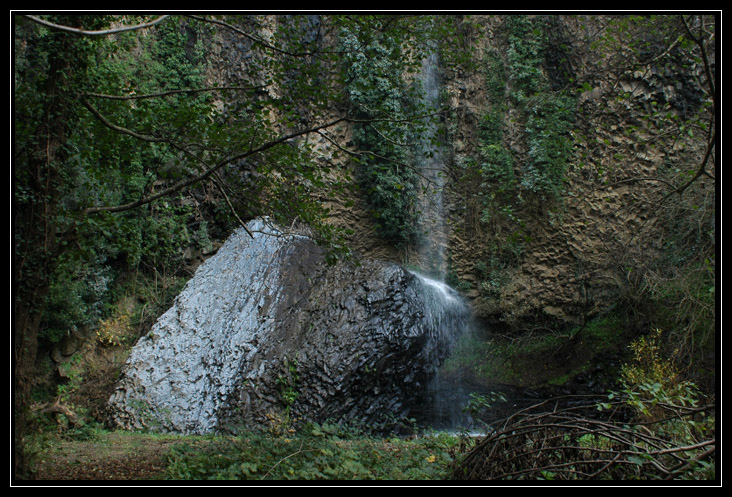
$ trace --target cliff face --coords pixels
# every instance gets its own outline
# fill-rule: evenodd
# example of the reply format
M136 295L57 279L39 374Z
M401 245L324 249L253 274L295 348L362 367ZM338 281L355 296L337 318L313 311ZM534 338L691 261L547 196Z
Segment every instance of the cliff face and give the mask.
M436 60L442 103L448 107L441 124L446 134L440 152L444 174L444 190L440 193L447 236L444 248L446 280L468 297L477 316L516 328L543 323L561 327L579 324L613 305L628 289L630 274L658 257L667 245L664 233L669 224L667 207L658 203L680 182L678 172L700 162L706 141L683 130L683 121L703 114L704 89L701 62L684 59L677 44L660 32L611 32L607 27L618 20L610 17L558 16L536 17L533 34L541 24L545 36L538 41L533 76L546 82L546 91L532 98L539 100L562 94L572 101L571 124L564 134L569 151L556 195L537 194L525 186L531 178L536 146L529 135L531 113L529 100L516 97L521 79L511 72L511 58L519 51L505 16L477 16L464 19L459 27L463 43L473 51L471 68L451 63L444 50ZM349 245L357 256L421 265L418 246L396 246L378 235L363 191L343 197L324 199L331 209L331 223L353 230ZM511 187L484 176L481 136L488 114L500 114L500 145L511 157ZM216 55L225 67L217 76L224 83L237 83L232 68L242 65L235 45L218 44ZM333 148L323 137L312 137L325 165L332 160ZM647 39L643 53L621 48L637 37ZM708 202L714 195L714 182L709 182L697 194ZM345 125L333 133L348 145L351 130ZM496 101L496 81L500 72L505 79L499 85L500 101ZM344 171L354 173L357 166L345 163Z
M698 112L702 120L710 117L702 110L704 70L700 62L687 60L673 51L673 39L656 39L655 55L660 58L666 48L672 52L671 63L645 55L618 62L618 54L606 47L593 45L600 26L609 19L590 20L574 16L556 16L543 20L549 33L540 69L549 83L548 94L581 86L583 91L572 90L574 105L570 139L572 147L558 198L532 198L519 188L512 191L514 198L524 196L512 204L517 222L504 215L486 219L485 202L481 205L471 184L465 180L460 166L477 155L481 121L494 103L488 94L491 72L447 73L446 93L454 121L449 146L454 181L449 192L452 230L451 249L456 281L461 281L478 314L520 327L526 323L564 325L578 324L612 306L628 289L631 271L649 268L669 243L669 203L661 203L678 182L678 170L692 170L701 162L706 146L706 137L684 133L679 123ZM503 145L514 154L513 171L521 181L531 157L527 119L510 99L512 80L508 74L505 91ZM482 58L512 51L503 18L479 19L485 35L472 40ZM699 185L696 200L709 206L714 194L714 181ZM657 61L640 64L641 59Z

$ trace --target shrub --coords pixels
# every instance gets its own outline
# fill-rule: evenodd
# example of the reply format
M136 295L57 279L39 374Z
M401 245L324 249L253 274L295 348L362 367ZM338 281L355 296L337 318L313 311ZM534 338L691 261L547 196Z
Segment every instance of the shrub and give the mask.
M634 362L622 366L621 373L622 392L628 404L634 408L642 419L652 421L659 419L668 414L668 409L694 407L698 405L700 395L694 383L682 379L680 374L672 361L663 357L661 351L662 330L656 328L648 336L644 336L632 342L630 346L634 354Z

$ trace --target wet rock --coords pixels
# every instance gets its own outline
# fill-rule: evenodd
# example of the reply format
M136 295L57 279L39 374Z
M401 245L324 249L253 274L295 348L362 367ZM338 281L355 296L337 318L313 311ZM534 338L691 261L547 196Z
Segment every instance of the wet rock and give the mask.
M240 427L255 429L265 427L274 416L317 422L331 421L376 425L408 414L467 323L467 308L455 292L441 284L409 272L394 263L373 260L326 265L322 249L306 236L287 234L263 220L252 221L246 230L236 230L215 255L202 264L171 307L133 349L117 388L109 400L110 423L122 428L194 433L204 433Z

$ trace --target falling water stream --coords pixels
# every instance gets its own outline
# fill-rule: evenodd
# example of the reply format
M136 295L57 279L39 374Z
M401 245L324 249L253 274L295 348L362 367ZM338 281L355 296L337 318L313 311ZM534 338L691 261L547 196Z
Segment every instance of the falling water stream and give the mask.
M437 134L437 124L432 124L426 131L417 156L421 158L419 168L421 180L419 201L420 215L419 225L421 237L418 249L417 259L421 272L414 272L422 281L425 287L436 291L443 298L431 300L433 306L463 306L466 318L461 324L445 322L456 340L467 331L470 310L460 294L446 284L447 264L446 252L449 238L448 225L445 215L444 194L446 183L445 161L439 145L435 147L432 138ZM443 430L471 429L473 421L464 409L469 401L472 387L459 380L449 379L438 373L427 389L422 409L414 415L419 424L427 428ZM437 112L440 104L440 78L437 52L432 51L423 61L419 78L428 112ZM445 310L433 309L429 312L439 313Z
M465 409L468 404L473 389L460 378L442 375L438 370L436 375L426 389L420 409L413 414L419 425L425 428L443 431L450 431L471 430L474 424L473 420ZM445 316L450 318L441 321L441 325L446 328L445 332L451 335L454 344L461 336L468 331L470 310L461 295L445 283L413 271L416 276L420 279L426 296L425 303L430 307L424 312L437 316Z
M443 283L447 270L445 253L448 242L448 235L444 209L444 191L446 183L445 164L441 146L435 146L432 139L437 136L437 124L431 121L420 144L416 155L419 159L420 183L419 188L419 226L420 240L418 248L419 267ZM437 112L439 108L440 84L437 53L432 52L423 61L419 80L422 87L427 112Z
M422 139L416 156L421 158L419 165L421 181L419 192L419 231L421 235L416 256L410 256L409 264L420 268L415 274L421 279L426 292L431 292L441 297L424 300L434 308L426 311L435 315L451 315L446 311L454 305L464 306L466 317L455 321L443 320L443 332L453 337L455 343L462 336L474 333L483 334L488 330L478 328L471 320L469 307L460 294L446 284L450 230L445 211L445 192L449 191L448 172L442 146L437 138L438 125L434 122L427 129ZM488 425L520 409L552 396L552 389L546 388L537 390L508 385L490 384L456 368L441 368L423 393L425 398L420 409L413 416L421 427L432 430L478 434L484 433ZM441 84L437 51L432 50L423 60L418 80L422 87L425 111L437 114L440 108ZM479 412L480 420L473 419L470 412Z

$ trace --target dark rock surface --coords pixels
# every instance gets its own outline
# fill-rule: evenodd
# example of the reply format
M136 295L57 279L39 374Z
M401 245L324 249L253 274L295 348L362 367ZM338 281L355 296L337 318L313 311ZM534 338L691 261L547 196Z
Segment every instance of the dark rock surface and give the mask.
M250 429L266 427L273 417L319 422L344 422L375 426L409 414L467 323L468 309L453 290L392 263L372 260L326 265L322 250L307 236L285 234L261 219L247 225L252 237L243 228L233 233L217 254L202 264L168 311L134 347L117 388L109 402L110 422L122 428L194 433L216 432L240 426Z

